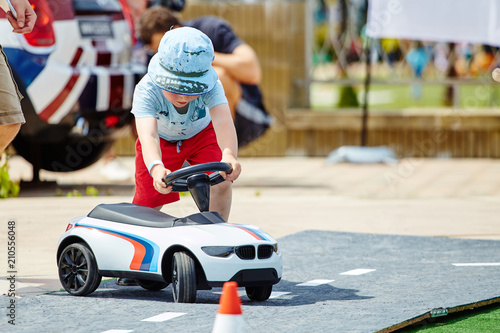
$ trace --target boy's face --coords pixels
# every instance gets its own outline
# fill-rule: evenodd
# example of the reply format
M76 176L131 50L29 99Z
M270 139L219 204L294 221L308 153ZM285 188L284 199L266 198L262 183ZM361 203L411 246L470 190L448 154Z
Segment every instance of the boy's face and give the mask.
M179 108L186 106L188 103L195 99L199 97L201 95L185 95L177 94L163 90L162 91L162 92L165 98L169 101L175 106Z

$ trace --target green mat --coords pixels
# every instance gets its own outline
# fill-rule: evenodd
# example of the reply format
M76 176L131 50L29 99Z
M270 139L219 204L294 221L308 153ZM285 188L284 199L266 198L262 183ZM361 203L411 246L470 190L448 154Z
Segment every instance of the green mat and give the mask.
M401 333L423 332L430 333L485 333L483 332L491 333L500 332L500 303L496 303L471 310L466 310L447 315L448 316L433 318L429 318L423 321L399 330L396 332Z

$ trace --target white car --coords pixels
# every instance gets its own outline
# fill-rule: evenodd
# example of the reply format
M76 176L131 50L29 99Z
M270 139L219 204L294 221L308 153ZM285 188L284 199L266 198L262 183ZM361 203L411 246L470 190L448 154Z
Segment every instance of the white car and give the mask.
M280 281L282 274L282 256L276 240L256 226L226 223L218 213L208 211L209 199L209 187L225 180L217 172L207 175L211 171L232 171L227 163L206 163L184 168L171 173L164 179L167 184L173 184L173 190L179 192L189 190L201 212L186 217L177 218L147 207L126 203L97 205L88 215L72 220L59 242L57 253L60 280L66 291L73 295L87 295L96 290L103 276L133 278L145 289L160 290L172 283L174 302L195 303L197 290L209 290L213 287L219 287L228 281L236 281L240 287L245 287L249 299L262 302L270 297L273 285Z
M128 134L126 130L132 119L130 112L134 87L146 72L146 67L139 57L133 57L134 43L133 24L125 1L113 0L74 0L68 1L46 0L29 0L37 15L34 31L24 35L14 34L4 12L0 9L0 42L11 66L14 78L24 98L21 102L26 121L13 143L16 152L34 165L34 181L38 180L39 169L63 172L81 169L97 161L107 150L118 136Z

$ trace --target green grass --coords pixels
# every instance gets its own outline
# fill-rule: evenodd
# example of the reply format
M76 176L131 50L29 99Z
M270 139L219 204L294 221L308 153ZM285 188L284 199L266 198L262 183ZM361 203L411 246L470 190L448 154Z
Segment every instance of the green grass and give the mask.
M445 102L446 87L441 85L416 85L374 85L370 86L369 104L371 110L384 110L408 108L438 108L445 107ZM459 106L464 109L485 108L494 108L500 106L500 85L481 85L462 85L458 88ZM335 109L340 99L340 85L329 83L313 83L311 86L311 108L321 110ZM363 100L364 90L362 86L355 86L360 104ZM420 90L420 93L418 97L415 92Z
M466 310L448 315L449 316L427 319L426 321L412 325L397 331L399 333L412 333L416 332L435 333L491 333L500 332L500 304L494 304L482 307L472 310Z

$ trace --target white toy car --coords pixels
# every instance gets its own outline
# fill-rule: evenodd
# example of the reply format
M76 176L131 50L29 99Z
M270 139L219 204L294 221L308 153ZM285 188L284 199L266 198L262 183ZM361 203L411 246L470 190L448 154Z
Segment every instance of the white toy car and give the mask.
M197 290L209 290L213 287L221 287L225 281L236 281L240 287L245 287L247 295L251 300L264 301L270 297L273 285L280 281L282 274L282 257L276 240L255 226L226 223L218 213L208 211L210 187L225 180L216 172L208 176L208 172L218 171L231 172L230 164L223 163L206 163L187 167L173 172L163 179L168 184L173 184L173 191L180 192L189 190L201 212L186 217L177 218L151 208L127 203L97 205L87 216L72 219L59 241L57 255L60 281L67 292L73 295L86 295L92 293L99 286L102 276L135 278L141 287L150 290L160 290L172 283L174 302L195 303Z

